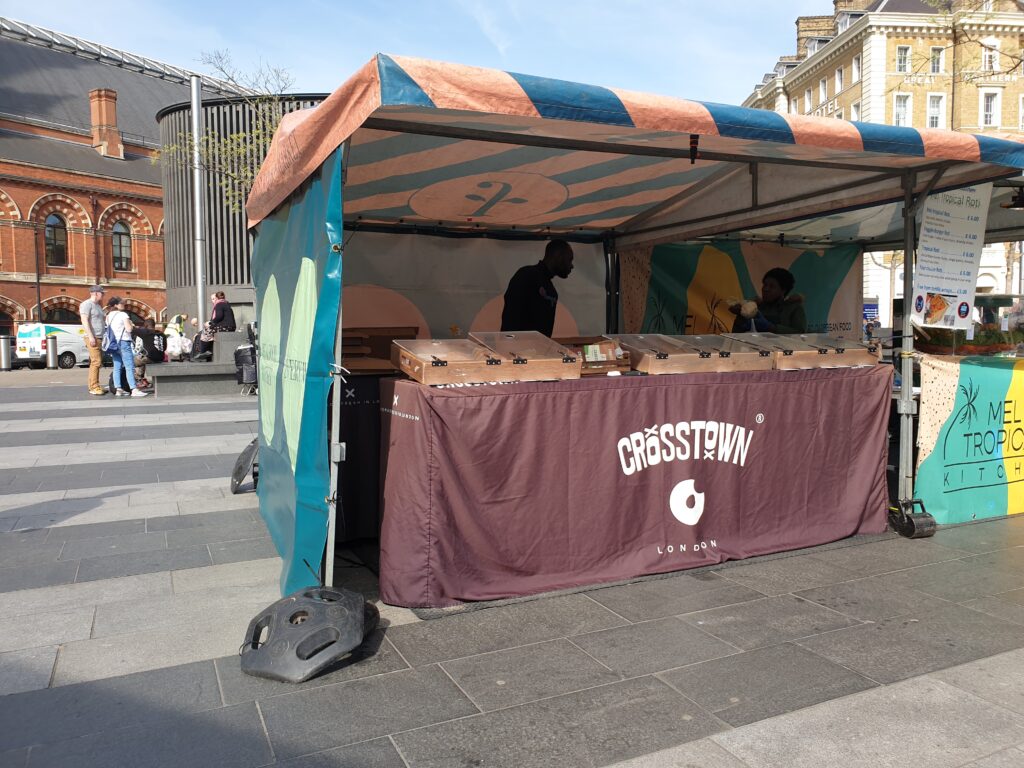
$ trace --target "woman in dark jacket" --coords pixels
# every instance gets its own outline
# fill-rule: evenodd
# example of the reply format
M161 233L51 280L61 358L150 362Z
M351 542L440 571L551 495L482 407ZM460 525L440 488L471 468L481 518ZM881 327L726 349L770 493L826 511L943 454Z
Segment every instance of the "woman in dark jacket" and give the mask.
M218 331L232 332L236 330L236 323L233 310L223 291L219 291L210 296L213 304L211 315L204 328L194 348L193 360L202 361L212 358L213 345L215 340L215 336Z
M806 333L807 321L802 297L798 294L789 295L795 285L795 279L790 271L782 268L773 268L763 276L761 297L757 302L758 311L755 317L749 318L740 314L740 304L730 307L730 311L738 315L733 326L733 332L761 331L782 334L797 334Z
M236 330L236 323L232 308L223 291L218 291L211 296L213 306L209 324L214 331L227 331L232 332Z

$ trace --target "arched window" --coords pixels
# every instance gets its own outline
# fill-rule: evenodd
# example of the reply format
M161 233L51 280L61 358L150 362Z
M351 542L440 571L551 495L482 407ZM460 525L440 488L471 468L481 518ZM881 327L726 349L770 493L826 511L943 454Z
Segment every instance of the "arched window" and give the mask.
M12 336L14 331L14 319L10 314L0 309L0 336Z
M73 310L66 307L61 307L51 307L44 309L43 316L43 322L54 324L67 324L80 325L81 322L79 314Z
M132 247L129 227L123 221L119 221L114 224L112 232L113 256L113 269L117 271L130 271L132 268Z
M67 225L63 218L56 214L50 214L45 220L45 249L46 265L51 266L67 266Z

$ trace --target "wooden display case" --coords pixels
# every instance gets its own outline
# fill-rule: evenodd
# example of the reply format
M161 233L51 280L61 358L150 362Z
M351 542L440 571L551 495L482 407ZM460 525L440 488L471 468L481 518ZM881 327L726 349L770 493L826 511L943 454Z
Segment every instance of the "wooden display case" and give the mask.
M519 381L536 381L578 379L581 374L582 359L572 351L539 332L532 331L502 332L471 332L469 338L490 350L497 356L510 359L514 378Z
M395 340L392 345L392 361L396 368L418 382L429 385L464 383L481 383L504 382L517 380L511 359L467 339L438 340L434 339L413 339L409 340Z
M718 335L686 335L669 337L710 355L716 362L715 371L755 371L772 370L774 366L770 351L744 343L736 339Z
M612 335L629 352L635 369L648 374L663 374L725 372L748 370L770 370L773 364L769 353L720 336L670 336L655 334Z
M829 355L829 348L813 346L796 335L782 335L770 333L743 333L741 334L725 334L726 337L770 352L774 368L778 370L796 370L837 366L833 359L836 355Z
M824 334L803 334L798 337L812 346L827 349L831 365L840 366L851 366L874 365L881 363L881 342L866 343L854 340L837 338Z
M698 351L659 334L609 334L608 338L617 343L621 348L629 353L630 365L633 370L652 375L691 372Z
M569 349L579 357L582 363L581 376L602 375L617 375L631 371L629 352L622 349L620 345L610 338L603 336L580 336L578 337L558 337L553 340Z

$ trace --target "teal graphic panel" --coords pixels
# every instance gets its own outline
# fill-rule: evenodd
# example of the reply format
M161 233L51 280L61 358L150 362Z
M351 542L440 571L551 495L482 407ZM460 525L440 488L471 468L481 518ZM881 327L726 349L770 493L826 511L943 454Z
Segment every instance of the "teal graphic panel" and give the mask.
M918 439L919 461L914 492L939 524L960 523L1024 512L1024 361L1013 358L979 357L955 358L925 355L922 361L922 388Z
M284 563L281 581L282 595L317 583L327 534L329 482L327 403L341 288L342 189L340 152L335 152L303 187L258 226L251 266L256 290L259 339L259 496L261 513Z

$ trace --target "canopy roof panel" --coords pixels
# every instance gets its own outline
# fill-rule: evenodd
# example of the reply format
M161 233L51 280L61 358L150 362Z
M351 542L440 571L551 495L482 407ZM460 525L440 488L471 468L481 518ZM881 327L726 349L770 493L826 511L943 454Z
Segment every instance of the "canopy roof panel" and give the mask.
M890 203L852 210L844 210L807 219L786 222L764 227L740 228L729 235L735 239L757 241L778 241L780 236L785 243L795 246L823 246L848 243L860 244L868 250L902 250L904 244L903 203ZM1002 207L1012 199L1019 184L1008 187L998 187L993 190L986 226L986 243L994 243L1024 240L1024 210ZM919 210L917 214L918 221L923 213Z
M345 152L344 214L347 226L435 227L447 230L539 232L594 239L612 236L627 244L685 239L774 224L844 208L863 207L902 199L903 176L913 172L917 189L948 188L1015 175L1024 167L1024 145L1000 138L799 116L663 97L491 70L379 54L316 108L285 116L246 207L252 225L273 211L340 146Z

